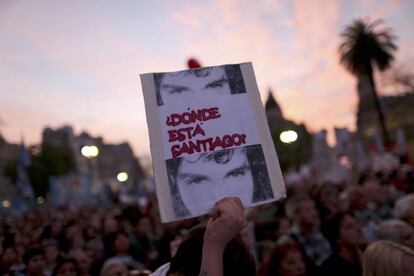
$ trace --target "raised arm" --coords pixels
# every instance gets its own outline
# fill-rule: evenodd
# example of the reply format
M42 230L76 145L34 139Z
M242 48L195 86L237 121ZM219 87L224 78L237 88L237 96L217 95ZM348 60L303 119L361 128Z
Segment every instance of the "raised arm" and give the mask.
M223 256L224 250L228 242L232 240L247 224L243 211L243 205L239 198L235 197L231 197L229 198L225 198L217 202L213 210L212 216L208 223L204 237L204 241L202 255L202 260L200 272L200 276L223 276Z

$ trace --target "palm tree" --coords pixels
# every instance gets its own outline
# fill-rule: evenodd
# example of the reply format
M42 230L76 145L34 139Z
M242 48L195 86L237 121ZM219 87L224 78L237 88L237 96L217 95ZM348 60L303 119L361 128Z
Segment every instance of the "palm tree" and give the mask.
M377 20L371 23L367 20L360 19L354 21L351 25L347 26L341 35L343 40L339 48L340 58L341 64L354 75L358 78L359 107L359 112L368 106L363 103L374 104L378 117L384 140L387 145L390 141L385 122L385 117L382 109L380 103L374 80L374 67L382 71L388 69L394 59L393 53L398 49L394 42L396 37L393 36L390 29L377 30L378 25L382 23L382 20ZM359 130L363 130L362 126L363 122L360 117L361 113L358 114L357 125Z

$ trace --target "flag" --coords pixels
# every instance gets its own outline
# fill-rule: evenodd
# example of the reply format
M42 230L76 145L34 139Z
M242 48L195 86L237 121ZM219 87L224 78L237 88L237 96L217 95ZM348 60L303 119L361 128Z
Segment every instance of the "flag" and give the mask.
M30 166L31 162L30 156L28 152L25 147L23 139L22 140L19 150L19 159L17 171L18 175L17 176L16 185L21 194L24 198L33 198L34 194L33 189L28 176L27 169Z
M343 155L345 155L349 156L350 154L350 134L347 128L335 128L336 145L335 149L336 153L336 156L339 157Z

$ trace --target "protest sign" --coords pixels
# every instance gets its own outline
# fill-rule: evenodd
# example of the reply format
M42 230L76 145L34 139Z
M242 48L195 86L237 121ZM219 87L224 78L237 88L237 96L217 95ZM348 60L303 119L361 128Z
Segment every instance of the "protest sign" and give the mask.
M144 96L156 188L162 221L166 222L203 215L210 212L216 201L228 196L238 196L245 206L249 207L277 200L285 197L285 187L258 90L251 63L245 63L201 68L167 73L152 73L140 75Z

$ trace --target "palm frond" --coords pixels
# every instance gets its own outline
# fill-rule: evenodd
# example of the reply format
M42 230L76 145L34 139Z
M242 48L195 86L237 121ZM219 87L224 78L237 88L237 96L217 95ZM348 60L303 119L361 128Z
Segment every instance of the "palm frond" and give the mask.
M374 65L378 67L381 71L389 68L394 59L394 53L397 49L395 42L396 38L392 33L391 28L384 28L380 30L377 30L384 20L376 20L370 23L368 19L358 19L344 29L345 30L341 33L342 41L339 47L340 61L353 75L364 71L371 72Z

